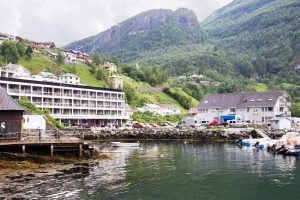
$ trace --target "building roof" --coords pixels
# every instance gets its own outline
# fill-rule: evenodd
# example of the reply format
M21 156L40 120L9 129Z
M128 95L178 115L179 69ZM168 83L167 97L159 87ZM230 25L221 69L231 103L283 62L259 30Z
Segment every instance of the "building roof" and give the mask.
M18 111L24 111L24 110L20 105L16 103L14 99L9 95L7 93L1 86L0 89L0 111L13 111L11 110Z
M178 109L174 106L169 104L161 104L159 105L161 108L172 109Z
M9 64L2 68L6 71L12 72L17 76L29 76L30 74L29 70L28 70L22 66L21 65L13 64L9 63L11 64Z
M56 76L51 73L46 71L43 71L37 74L43 77L43 78L58 79Z
M63 77L71 77L80 78L76 75L71 73L66 73L62 75L61 74L60 78Z
M233 93L217 94L209 95L205 96L199 104L198 108L200 109L219 108L225 108L223 109L231 108L235 108L240 109L238 108L257 107L272 107L276 105L277 100L280 96L284 96L286 95L284 91L272 91L270 92L259 92L237 93Z
M161 109L161 107L159 105L155 104L144 104L144 107L152 109Z

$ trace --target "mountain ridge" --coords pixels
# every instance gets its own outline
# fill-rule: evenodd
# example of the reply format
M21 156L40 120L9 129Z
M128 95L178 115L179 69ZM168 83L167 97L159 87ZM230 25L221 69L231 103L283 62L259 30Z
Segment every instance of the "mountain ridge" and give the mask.
M93 52L100 52L106 54L115 54L124 60L128 55L128 49L133 50L129 54L138 54L139 51L144 50L150 50L167 46L171 46L175 44L180 44L199 43L204 42L204 40L196 14L192 11L185 8L179 8L174 11L167 9L155 9L144 12L134 16L112 27L107 30L93 36L68 44L65 48L72 49L80 49L90 53ZM133 55L133 57L139 57L137 56Z

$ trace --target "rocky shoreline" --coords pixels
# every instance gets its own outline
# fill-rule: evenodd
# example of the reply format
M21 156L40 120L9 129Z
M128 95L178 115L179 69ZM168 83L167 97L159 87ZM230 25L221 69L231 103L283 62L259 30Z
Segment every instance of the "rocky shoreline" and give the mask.
M155 140L188 140L211 141L234 141L238 139L245 138L249 138L249 134L255 134L255 130L251 129L244 129L230 130L222 129L218 130L210 129L201 129L203 130L191 129L184 130L178 129L137 129L109 130L103 129L101 130L84 132L83 136L85 140L97 140L120 139L125 139L146 140L150 139Z

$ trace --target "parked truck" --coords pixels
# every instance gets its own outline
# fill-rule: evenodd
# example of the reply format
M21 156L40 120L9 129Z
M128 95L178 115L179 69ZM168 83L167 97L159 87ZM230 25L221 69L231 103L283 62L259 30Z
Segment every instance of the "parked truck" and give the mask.
M241 121L241 116L234 114L230 114L228 115L221 115L220 118L220 124L225 125L225 126L228 125L228 121L234 120L237 121Z

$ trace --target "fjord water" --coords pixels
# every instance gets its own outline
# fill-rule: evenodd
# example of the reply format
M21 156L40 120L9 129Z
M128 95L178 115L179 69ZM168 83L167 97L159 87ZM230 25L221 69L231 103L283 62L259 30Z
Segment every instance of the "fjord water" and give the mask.
M267 152L250 148L240 148L231 144L211 144L196 142L185 144L178 142L143 142L140 148L119 148L109 149L109 144L102 144L98 147L104 151L113 150L114 159L106 160L91 166L81 166L68 172L45 177L38 181L34 180L23 183L15 183L20 189L24 183L24 194L29 198L64 199L126 199L130 200L139 199L147 200L152 199L200 199L215 200L254 199L291 200L300 198L299 188L300 184L300 161L294 157L284 157L280 155L273 155Z

